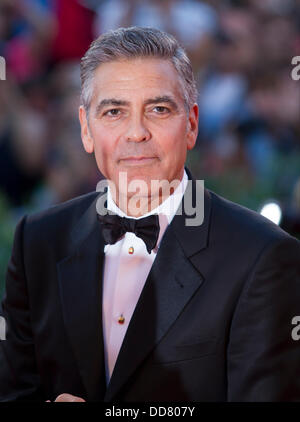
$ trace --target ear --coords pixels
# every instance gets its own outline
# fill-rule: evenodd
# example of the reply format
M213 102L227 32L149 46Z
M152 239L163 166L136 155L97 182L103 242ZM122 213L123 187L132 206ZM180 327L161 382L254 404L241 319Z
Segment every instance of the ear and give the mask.
M81 105L79 108L79 117L81 128L81 136L84 148L87 153L93 153L94 149L94 144L93 139L90 133L88 122L88 118L87 117L85 108Z
M199 110L198 106L195 102L194 104L190 109L188 121L187 143L187 149L190 150L195 146L196 141L198 133L198 124Z

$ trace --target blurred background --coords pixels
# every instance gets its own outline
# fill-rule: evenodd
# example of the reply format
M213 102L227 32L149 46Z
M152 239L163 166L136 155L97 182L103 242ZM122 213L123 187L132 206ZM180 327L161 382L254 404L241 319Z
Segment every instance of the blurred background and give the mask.
M78 113L80 86L79 61L93 39L110 29L135 25L156 27L175 35L186 49L191 58L199 89L200 129L196 148L189 153L187 164L196 179L205 179L205 186L223 196L259 212L264 208L287 231L300 239L300 82L291 79L292 58L300 55L300 0L95 0L0 0L0 55L6 59L6 81L0 81L0 297L2 292L16 224L22 215L43 209L81 194L95 190L97 182L101 179L93 157L85 153L81 143Z

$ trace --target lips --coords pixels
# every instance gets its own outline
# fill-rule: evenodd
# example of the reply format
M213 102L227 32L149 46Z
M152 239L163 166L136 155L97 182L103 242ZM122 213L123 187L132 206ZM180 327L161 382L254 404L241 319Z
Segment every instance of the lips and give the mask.
M133 164L138 165L145 164L149 164L158 157L150 157L142 155L138 155L140 156L135 156L123 158L120 159L120 161L126 164Z
M129 160L133 161L134 160L138 161L150 159L154 159L156 157L146 156L134 156L130 157L123 158L120 160Z

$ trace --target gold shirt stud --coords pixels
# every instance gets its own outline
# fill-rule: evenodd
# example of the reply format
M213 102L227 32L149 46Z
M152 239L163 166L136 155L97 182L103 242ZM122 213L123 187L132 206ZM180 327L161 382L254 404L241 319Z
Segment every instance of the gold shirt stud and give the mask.
M124 325L125 319L122 314L120 317L119 315L118 322L118 323L122 325L123 323Z

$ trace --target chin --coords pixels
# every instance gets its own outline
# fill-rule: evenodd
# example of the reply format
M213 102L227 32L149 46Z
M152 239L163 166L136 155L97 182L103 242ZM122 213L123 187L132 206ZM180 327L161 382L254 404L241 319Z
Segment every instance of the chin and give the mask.
M159 173L155 167L146 167L146 166L142 168L141 167L131 168L124 168L119 171L126 172L127 174L127 178L129 183L132 180L142 180L146 182L153 180L159 179Z

